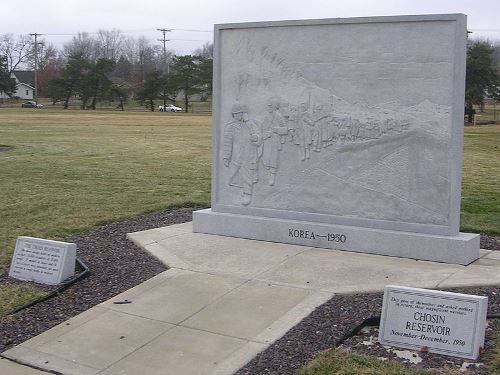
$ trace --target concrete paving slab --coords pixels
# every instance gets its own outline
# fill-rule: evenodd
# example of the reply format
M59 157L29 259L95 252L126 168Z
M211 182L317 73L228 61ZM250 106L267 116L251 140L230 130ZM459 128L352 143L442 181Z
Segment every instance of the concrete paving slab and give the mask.
M491 258L487 258L486 256L484 257L479 259L472 264L472 266L482 266L499 268L500 266L500 259Z
M104 306L108 308L111 306L116 306L115 302L122 302L126 300L131 301L139 296L143 295L145 293L149 290L163 283L167 280L179 274L180 270L174 269L170 269L165 271L126 291L121 293L107 301L97 306Z
M51 354L40 352L34 349L24 347L20 345L1 354L7 357L26 364L49 371L54 371L59 374L70 375L95 375L101 370L80 364L73 360L64 358Z
M211 372L212 374L217 375L228 375L233 374L238 369L242 367L251 360L258 354L266 349L270 344L265 344L253 342L250 341L245 345L241 348L233 353L224 360L216 365L214 369Z
M156 375L173 375L186 374L193 375L210 373L217 365L231 354L244 346L247 341L203 331L178 326L167 332L119 362L113 365L100 374L105 375L135 375L139 374Z
M125 292L108 301L104 302L101 306L117 311L121 311L133 315L175 324L180 323L225 294L243 284L247 280L233 277L214 275L183 270L172 269L162 274L172 274L172 277L163 277L163 282L139 293L133 293ZM114 300L123 300L127 299L133 303L125 304L114 304Z
M96 307L84 312L74 317L73 317L49 330L22 343L22 347L30 348L34 349L48 342L56 340L60 336L98 317L106 312L107 310Z
M103 369L122 358L173 327L169 324L111 311L107 311L85 323L34 348L38 352L61 358L78 364L96 369ZM43 363L39 364L43 369Z
M491 264L485 264L486 259L482 258L480 263L476 264L476 263L464 268L458 272L445 279L439 285L440 288L447 288L463 286L497 285L500 285L500 264L495 260L491 260Z
M333 297L333 293L320 291L312 291L296 305L275 321L269 326L260 332L253 340L260 343L272 344L272 343L281 337L292 327L300 322L305 317L315 310L315 308L326 302Z
M484 259L500 260L500 251L489 251L489 252L485 254Z
M13 362L9 360L4 358L0 358L0 374L9 375L46 375L50 373L43 371L31 368L27 366Z
M418 282L425 280L431 280L442 279L460 270L463 266L399 258L339 251L308 249L268 271L259 275L259 279L292 284L298 286L309 287L336 292L341 288L355 291L359 288L367 290L382 290L386 284Z
M176 232L193 233L193 225L192 221L188 222L157 228L155 229L161 229L165 231Z
M245 339L252 340L273 323L308 296L310 292L303 289L273 285L267 282L251 281L234 290L185 321L183 326Z
M179 225L174 228L170 227L165 227L154 229L147 230L139 232L128 234L127 237L135 243L139 243L143 245L152 243L178 235L187 233L191 226Z
M158 259L167 261L171 267L181 268L203 272L235 275L244 278L250 278L266 270L303 251L306 248L299 246L273 243L194 233L190 233L169 238L147 247ZM167 247L168 251L164 252Z

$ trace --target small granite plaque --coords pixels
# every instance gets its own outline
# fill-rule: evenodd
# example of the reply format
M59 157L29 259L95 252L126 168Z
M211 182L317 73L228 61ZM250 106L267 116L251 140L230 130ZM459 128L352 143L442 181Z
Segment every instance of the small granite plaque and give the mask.
M18 279L52 285L58 284L75 274L76 244L22 236L17 238L15 250L11 264L9 276Z
M379 335L380 344L419 350L425 349L430 352L476 360L484 344L488 297L395 286L386 286L384 296Z

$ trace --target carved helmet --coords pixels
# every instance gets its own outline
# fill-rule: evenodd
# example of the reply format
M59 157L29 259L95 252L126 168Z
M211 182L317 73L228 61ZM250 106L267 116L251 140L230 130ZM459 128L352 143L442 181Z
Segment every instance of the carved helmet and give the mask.
M241 113L248 113L248 109L246 105L242 103L238 102L235 102L232 107L232 114Z

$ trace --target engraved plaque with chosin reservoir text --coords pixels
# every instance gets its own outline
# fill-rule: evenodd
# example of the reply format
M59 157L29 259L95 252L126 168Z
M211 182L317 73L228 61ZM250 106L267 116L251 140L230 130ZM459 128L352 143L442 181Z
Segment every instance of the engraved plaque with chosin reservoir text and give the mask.
M484 343L487 307L487 297L414 288L394 286L386 286L385 290L379 335L380 344L425 351L476 360Z

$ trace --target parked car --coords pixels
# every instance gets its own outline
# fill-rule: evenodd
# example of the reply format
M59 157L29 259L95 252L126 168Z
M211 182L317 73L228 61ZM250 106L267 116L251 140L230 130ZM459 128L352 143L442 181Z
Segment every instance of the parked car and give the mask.
M43 106L42 104L38 104L34 101L30 101L22 103L22 108L42 108Z
M183 110L183 109L174 105L170 104L171 105L166 105L165 107L162 105L159 106L159 111L162 112L182 112Z

